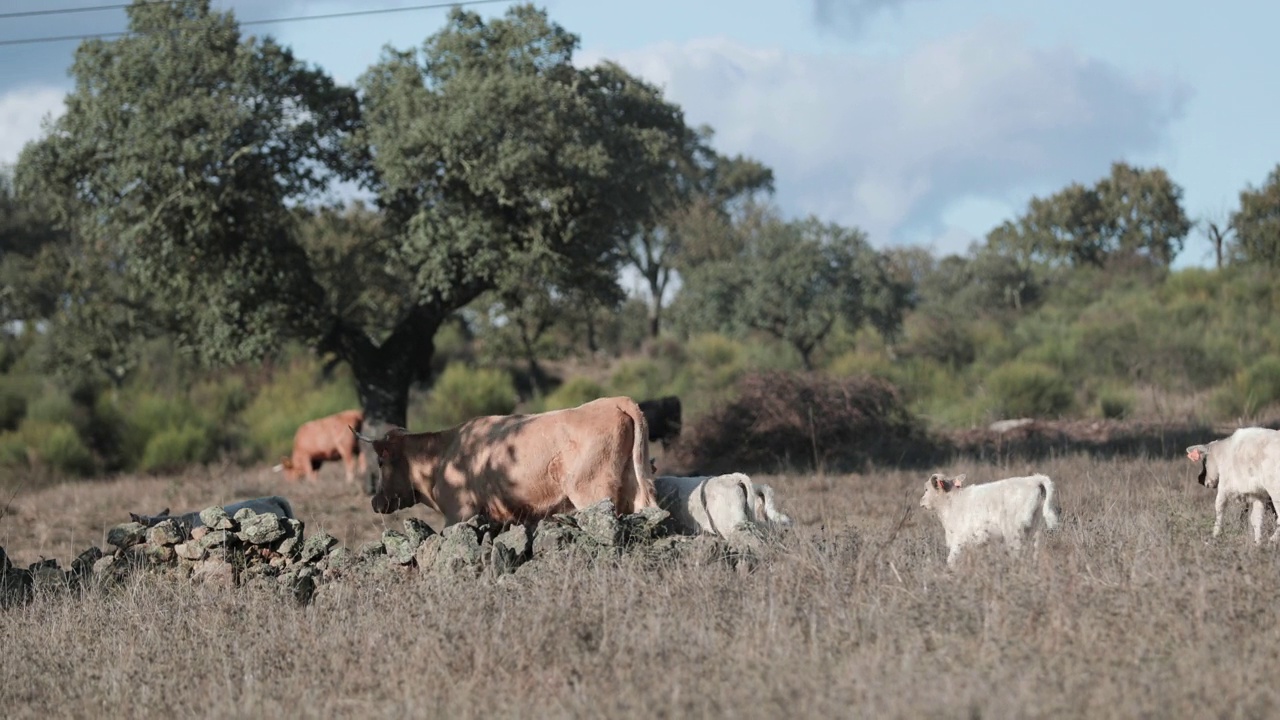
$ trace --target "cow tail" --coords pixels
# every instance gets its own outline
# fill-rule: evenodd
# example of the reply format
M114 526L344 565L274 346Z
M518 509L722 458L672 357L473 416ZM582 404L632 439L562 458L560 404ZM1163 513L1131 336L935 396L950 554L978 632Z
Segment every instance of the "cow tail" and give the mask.
M748 476L739 472L737 475L738 484L743 489L745 517L755 525L760 519L755 517L755 504L756 498L754 485Z
M1059 523L1059 510L1055 496L1054 484L1050 478L1042 475L1041 487L1044 494L1042 512L1047 529L1053 530Z
M649 463L648 446L648 431L647 422L635 403L626 411L633 421L633 455L632 460L636 483L632 512L638 512L641 508L658 507L653 471Z

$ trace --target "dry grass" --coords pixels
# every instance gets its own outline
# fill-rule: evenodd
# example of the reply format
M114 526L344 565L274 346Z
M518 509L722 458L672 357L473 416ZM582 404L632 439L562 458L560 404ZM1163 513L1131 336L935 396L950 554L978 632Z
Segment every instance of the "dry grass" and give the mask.
M856 476L767 478L800 526L749 574L712 561L654 565L633 557L593 564L571 556L535 562L503 580L458 581L436 576L367 575L324 584L310 608L298 608L265 592L200 590L164 578L142 577L115 591L40 600L28 607L0 612L0 705L6 717L81 717L124 712L132 716L435 717L1260 717L1280 711L1273 680L1278 642L1273 594L1280 581L1275 549L1254 550L1237 524L1219 541L1206 543L1212 522L1211 494L1195 484L1189 463L1169 460L1093 460L1071 457L1000 468L963 462L940 468L982 481L1038 469L1055 477L1065 524L1038 554L1012 560L997 549L972 553L948 573L938 521L915 508L927 473L887 472ZM66 560L129 509L189 508L232 497L283 490L271 475L225 472L208 477L64 485L17 499L17 512L0 523L0 543L23 563L42 553ZM376 537L382 526L358 491L328 472L316 487L285 488L310 530L323 527L352 545Z

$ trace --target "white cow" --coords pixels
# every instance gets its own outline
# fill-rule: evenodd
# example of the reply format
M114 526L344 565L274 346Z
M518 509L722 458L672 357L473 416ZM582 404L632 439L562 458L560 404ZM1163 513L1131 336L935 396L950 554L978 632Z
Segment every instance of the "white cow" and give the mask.
M776 507L773 489L766 485L755 485L746 474L733 473L724 475L688 477L661 476L655 477L655 488L659 505L671 515L669 522L678 532L686 534L708 533L727 537L744 526L789 527L793 521Z
M1186 453L1191 462L1199 464L1198 482L1208 488L1216 489L1214 537L1220 536L1225 505L1232 498L1241 496L1252 503L1250 517L1255 543L1261 543L1264 510L1268 501L1273 504L1280 499L1280 431L1257 427L1237 429L1231 436L1202 445L1188 447ZM1280 523L1269 539L1276 542L1280 537Z
M947 561L952 566L963 547L982 543L990 539L1003 538L1011 551L1017 552L1026 538L1035 532L1038 546L1039 536L1036 520L1038 510L1042 516L1045 528L1053 530L1059 522L1059 509L1055 499L1053 481L1043 474L1010 478L974 486L965 486L966 474L950 477L935 472L926 483L925 492L920 502L921 507L933 511L942 523L949 551Z

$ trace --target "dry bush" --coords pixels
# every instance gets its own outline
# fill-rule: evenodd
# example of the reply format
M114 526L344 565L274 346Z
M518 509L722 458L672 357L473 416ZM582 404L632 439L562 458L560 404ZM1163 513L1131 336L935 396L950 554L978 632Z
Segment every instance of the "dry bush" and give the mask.
M799 526L747 572L708 557L669 564L635 556L596 562L558 555L498 581L387 574L344 578L321 586L311 607L299 608L268 593L203 589L141 574L116 591L48 598L0 613L0 704L9 718L90 716L119 707L136 716L513 717L1262 717L1280 710L1271 674L1277 640L1272 591L1280 582L1274 548L1255 549L1238 523L1211 543L1212 494L1196 485L1190 462L1179 460L1101 460L1073 456L999 466L962 461L937 468L981 482L1041 470L1056 479L1064 522L1038 552L1011 559L999 546L974 550L948 572L939 522L917 507L927 472L882 471L863 475L765 476ZM314 486L283 487L310 528L325 502L331 517L368 510L364 498L332 474ZM106 492L104 504L123 504L112 483L84 483L47 490L38 499L70 525L93 511L95 493ZM0 523L0 546L30 547L26 514ZM258 481L223 476L203 498ZM351 546L376 536L371 526L365 535L338 535Z
M774 472L787 468L820 468L830 471L861 469L869 462L918 465L935 459L937 451L914 416L908 410L894 384L871 376L836 378L818 374L771 372L746 375L739 381L735 400L724 403L696 421L684 434L668 462L686 472L710 473L734 471Z

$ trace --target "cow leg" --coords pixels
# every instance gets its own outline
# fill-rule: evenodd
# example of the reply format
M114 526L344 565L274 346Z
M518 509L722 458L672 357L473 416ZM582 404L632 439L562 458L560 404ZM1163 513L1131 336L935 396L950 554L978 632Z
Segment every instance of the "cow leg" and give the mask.
M1265 507L1264 501L1258 498L1252 498L1251 502L1250 523L1253 533L1255 544L1261 544L1263 516Z
M1215 522L1213 527L1212 536L1216 538L1221 535L1222 527L1222 520L1227 498L1225 494L1220 491L1217 496L1215 502Z
M960 551L960 546L958 545L950 547L947 558L947 563L948 567L954 567L956 561Z

